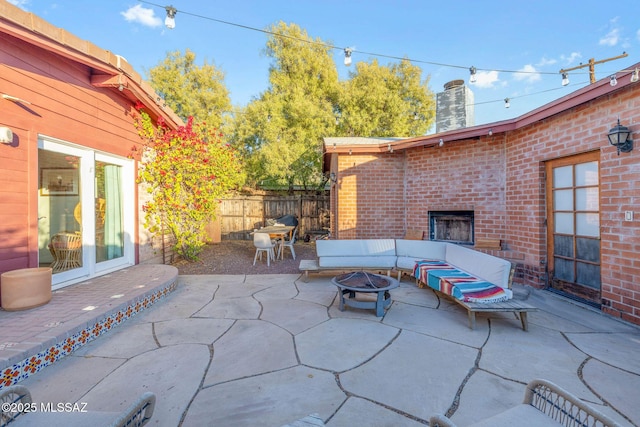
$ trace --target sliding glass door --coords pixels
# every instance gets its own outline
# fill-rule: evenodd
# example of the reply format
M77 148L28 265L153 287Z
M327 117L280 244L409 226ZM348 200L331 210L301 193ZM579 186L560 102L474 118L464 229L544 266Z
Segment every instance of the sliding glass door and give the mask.
M133 161L108 155L43 136L39 141L38 161L39 165L38 216L39 265L52 267L54 289L100 273L133 264L135 260L133 239L135 203L133 190L125 194L126 182L132 188L134 181Z

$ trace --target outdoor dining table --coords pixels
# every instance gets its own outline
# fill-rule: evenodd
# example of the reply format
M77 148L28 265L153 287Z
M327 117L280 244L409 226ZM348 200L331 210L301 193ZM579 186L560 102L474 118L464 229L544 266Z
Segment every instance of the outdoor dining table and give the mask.
M280 258L283 259L284 255L283 246L285 237L288 233L290 239L291 239L293 231L295 228L295 226L289 226L283 225L281 226L275 225L271 226L263 227L259 229L254 231L254 233L265 233L269 234L271 238L279 239L279 246L278 253Z

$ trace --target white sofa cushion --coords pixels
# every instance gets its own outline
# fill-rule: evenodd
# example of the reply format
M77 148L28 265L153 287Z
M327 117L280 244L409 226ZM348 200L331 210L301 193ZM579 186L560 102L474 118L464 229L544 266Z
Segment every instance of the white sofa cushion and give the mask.
M487 281L503 288L507 290L509 283L509 278L511 267L511 263L503 259L454 244L448 244L446 247L446 255L444 260L458 268Z
M425 259L433 259L444 260L446 253L446 244L448 243L424 240L410 240L398 239L396 242L396 249L397 259L396 266L398 269L409 270L413 270L416 262Z
M316 240L316 252L319 257L331 256L335 257L362 256L396 256L395 239L364 239L362 240Z
M385 255L383 256L326 256L318 258L318 265L325 268L330 267L376 268L393 269L396 265L396 255Z
M398 239L396 242L396 255L400 257L413 257L423 259L433 259L444 260L446 252L447 243L435 241L421 240L408 240Z
M396 264L396 259L395 240L391 239L365 239L361 240L316 240L316 252L318 256L318 266L323 267L359 267L366 268L375 267L393 269Z

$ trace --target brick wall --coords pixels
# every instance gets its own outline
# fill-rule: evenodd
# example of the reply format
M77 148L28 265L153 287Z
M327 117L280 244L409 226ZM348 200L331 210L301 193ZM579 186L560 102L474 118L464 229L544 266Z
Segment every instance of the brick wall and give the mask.
M385 153L383 154L364 154L340 155L338 161L337 182L333 189L337 188L337 215L338 221L334 223L333 236L340 239L398 238L403 236L405 228L404 219L405 206L404 201L404 153Z
M473 210L475 214L475 238L501 239L505 245L502 251L487 251L518 263L516 282L541 288L546 285L547 246L546 211L545 162L588 152L597 152L600 168L602 311L640 325L640 175L640 84L635 84L512 131L463 141L445 142L443 147L417 147L398 152L373 155L339 155L337 205L332 207L337 238L401 237L406 229L429 230L428 210ZM634 131L635 150L617 156L616 149L608 144L606 135L620 116L622 124ZM634 221L624 221L624 211L634 211Z

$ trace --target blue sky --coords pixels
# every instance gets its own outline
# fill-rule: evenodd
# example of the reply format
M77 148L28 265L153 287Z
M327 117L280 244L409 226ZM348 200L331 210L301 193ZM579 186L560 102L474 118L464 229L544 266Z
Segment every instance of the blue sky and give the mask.
M126 58L139 73L145 76L148 70L163 60L168 52L189 49L196 53L198 62L212 63L222 70L234 105L242 106L268 88L268 71L270 60L263 54L268 34L239 26L262 30L279 21L297 24L311 35L339 48L354 47L353 62L369 61L375 58L382 64L393 60L378 55L409 58L421 67L432 91L440 92L447 81L464 78L474 94L476 125L516 117L589 84L588 68L569 73L569 86L561 86L560 69L617 56L626 51L629 57L596 65L596 78L600 80L640 62L640 1L622 0L612 3L591 0L539 1L496 0L447 2L427 0L238 0L234 1L196 0L145 1L127 0L77 1L10 0L14 4L80 37ZM334 56L340 77L345 80L354 67L343 66L343 50L335 49ZM178 10L172 31L164 26L165 6L170 4ZM478 68L478 83L468 84L470 66ZM510 108L504 108L504 98L510 98Z

